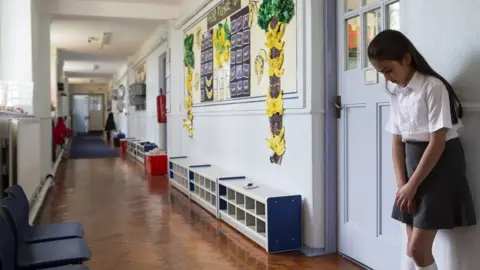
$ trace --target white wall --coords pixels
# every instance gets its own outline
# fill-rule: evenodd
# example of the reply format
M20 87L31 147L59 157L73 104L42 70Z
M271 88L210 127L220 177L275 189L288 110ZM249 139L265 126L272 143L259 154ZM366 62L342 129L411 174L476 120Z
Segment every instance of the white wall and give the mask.
M32 25L31 0L17 0L13 1L7 0L2 0L0 3L0 9L1 33L2 37L0 41L1 47L1 55L0 68L1 66L0 80L5 80L25 82L32 82Z
M401 24L403 30L434 69L450 81L463 102L464 106L465 116L463 120L466 127L463 141L466 154L468 175L470 184L477 206L477 220L480 215L480 171L477 163L479 159L480 147L479 133L480 129L480 90L478 84L478 77L480 73L480 19L477 14L480 9L480 1L464 1L432 0L417 1L413 0L401 0L402 17ZM477 269L480 264L480 231L478 227L466 228L440 232L435 244L435 253L440 269L465 270Z
M50 89L50 26L51 18L49 14L42 12L40 1L31 0L32 5L31 12L31 27L32 31L30 34L32 37L31 42L32 42L30 50L31 51L32 63L34 88L33 97L33 112L36 117L40 119L41 123L41 161L42 175L45 176L51 172L52 168L52 134L51 113L50 108L51 104ZM11 29L15 30L15 26ZM4 38L2 34L2 39Z
M190 139L182 126L185 115L184 106L183 28L196 19L188 19L188 12L184 13L179 22L171 21L168 27L168 45L171 62L167 62L167 102L169 106L167 135L169 156L184 155L192 156L234 172L244 174L259 183L290 193L301 194L304 199L304 241L306 245L315 248L322 248L324 243L323 210L323 166L322 153L323 131L322 76L317 75L323 71L322 58L321 27L312 27L312 21L318 22L322 19L321 3L310 0L301 1L298 9L299 27L306 26L305 30L298 33L299 40L297 45L301 53L298 67L299 99L285 100L286 113L284 119L286 130L287 151L280 166L269 163L270 152L265 139L269 136L269 125L265 110L264 102L194 108L194 138ZM167 50L167 45L162 45L149 54L148 50L160 40L165 30L159 27L135 56L129 58L126 67L130 72L125 73L125 67L116 74L115 85L132 81L131 72L138 62L145 59L147 67L147 110L143 112L133 112L130 106L128 113L128 136L151 140L157 143L160 132L156 118L155 98L158 94L158 85L158 57ZM219 1L185 1L182 9L194 14L199 16ZM208 2L209 6L200 13L195 10L196 6ZM314 66L316 70L315 76L310 72ZM121 117L118 113L116 119Z
M165 145L161 139L160 134L164 134L165 124L159 124L157 120L157 113L156 98L159 94L160 87L160 56L166 52L167 48L167 43L165 42L154 51L146 58L146 74L147 100L145 116L147 125L146 126L146 132L145 139L151 141L155 142L160 148L165 149Z
M156 97L158 96L160 87L160 71L159 66L160 56L166 52L167 48L165 27L161 25L155 29L136 54L130 57L125 65L121 67L115 76L113 86L117 87L122 83L127 89L125 96L126 104L128 104L128 85L134 82L134 71L137 66L144 62L146 66L146 111L136 111L134 106L128 106L124 113L115 112L116 123L120 123L121 130L126 133L128 137L133 137L156 143L160 148L164 148L163 137L165 125L157 123L157 118Z
M117 126L117 130L121 131L127 135L127 137L130 136L128 129L127 117L129 111L128 104L128 83L127 76L128 66L126 62L118 71L111 83L112 88L118 88L122 83L125 88L124 102L125 106L122 113L117 110L117 102L112 100L112 112L114 112L114 116L115 122Z
M298 100L285 100L286 112L284 118L286 133L287 151L280 166L271 164L269 160L271 153L266 144L266 139L269 135L269 125L265 110L264 102L194 108L194 135L192 139L188 138L181 124L185 115L183 101L184 91L183 56L183 32L172 26L169 30L169 46L171 50L170 76L171 84L170 104L171 112L168 116L168 147L170 156L185 155L197 158L225 169L245 175L254 181L293 194L301 194L304 199L304 243L308 246L321 249L324 243L323 218L323 176L318 169L324 166L319 154L321 149L320 144L314 142L322 141L323 109L321 102L322 91L320 87L322 66L317 64L314 79L311 72L313 64L321 60L322 47L318 40L322 33L321 27L312 28L312 17L322 17L321 4L317 2L312 7L312 0L297 2L302 3L297 10L297 18L307 19L305 33L299 32L298 46L304 56L300 61L298 70L299 92L303 93ZM218 1L214 1L194 18L180 27L186 27ZM300 21L298 26L302 28L304 22ZM312 88L317 92L312 97Z

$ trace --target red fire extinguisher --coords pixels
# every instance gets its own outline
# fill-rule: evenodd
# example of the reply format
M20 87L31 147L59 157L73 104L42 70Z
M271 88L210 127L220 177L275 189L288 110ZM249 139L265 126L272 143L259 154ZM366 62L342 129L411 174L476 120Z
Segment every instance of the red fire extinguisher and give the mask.
M167 121L166 99L166 96L162 89L160 89L160 93L156 100L157 104L157 115L158 123L166 123Z

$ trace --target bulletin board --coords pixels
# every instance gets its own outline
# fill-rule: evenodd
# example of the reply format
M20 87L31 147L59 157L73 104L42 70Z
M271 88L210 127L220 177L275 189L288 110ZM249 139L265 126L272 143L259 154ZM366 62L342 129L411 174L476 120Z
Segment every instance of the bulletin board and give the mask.
M269 77L268 49L266 45L267 39L267 33L258 23L259 10L263 0L223 0L210 10L194 24L184 31L184 58L185 90L191 105L207 104L213 102L230 101L238 99L245 99L266 96L271 83ZM285 30L283 40L287 41L283 45L284 56L283 61L284 73L282 77L281 87L284 95L297 92L297 25L296 18L294 14ZM293 2L296 7L296 1Z

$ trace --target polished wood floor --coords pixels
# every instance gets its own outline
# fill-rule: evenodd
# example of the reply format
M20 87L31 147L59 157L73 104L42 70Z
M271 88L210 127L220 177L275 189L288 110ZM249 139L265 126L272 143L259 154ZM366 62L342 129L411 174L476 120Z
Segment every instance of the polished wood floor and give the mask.
M169 188L167 178L162 176L154 177L145 176L143 167L125 157L112 159L68 160L59 167L55 188L51 190L45 205L41 212L38 223L46 223L66 221L77 221L83 223L86 233L85 238L92 250L92 260L87 264L91 270L157 270L161 269L188 270L216 269L220 270L239 269L282 269L353 270L361 269L338 256L308 257L299 252L295 252L276 255L269 255L227 225L218 220L173 188Z

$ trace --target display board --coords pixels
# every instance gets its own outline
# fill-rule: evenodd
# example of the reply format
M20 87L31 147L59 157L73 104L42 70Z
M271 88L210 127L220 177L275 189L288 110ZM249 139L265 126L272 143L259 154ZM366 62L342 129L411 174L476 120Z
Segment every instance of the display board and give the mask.
M239 99L245 99L266 96L271 83L269 79L268 49L267 44L269 40L268 33L258 25L259 10L263 0L223 0L184 32L185 90L187 107L195 105ZM281 85L284 95L297 92L297 58L296 16L293 16L285 30L283 40L288 41L283 44L283 65L284 72Z

